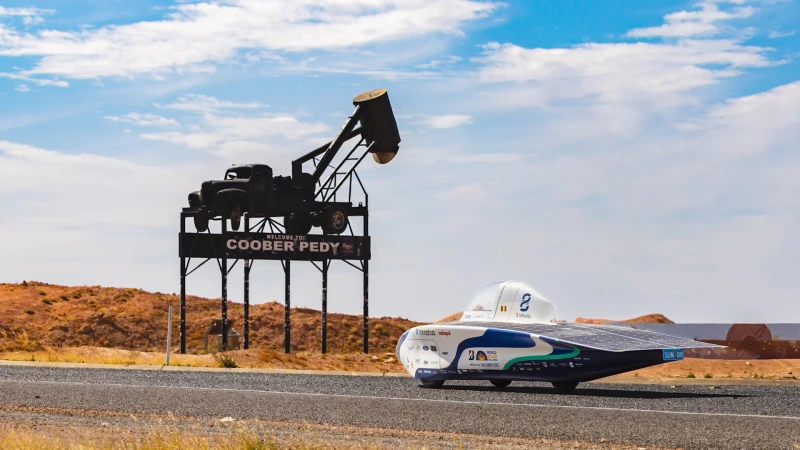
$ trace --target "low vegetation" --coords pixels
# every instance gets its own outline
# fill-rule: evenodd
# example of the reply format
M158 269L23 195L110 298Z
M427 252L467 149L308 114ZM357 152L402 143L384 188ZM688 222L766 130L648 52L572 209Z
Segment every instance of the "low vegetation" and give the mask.
M182 431L177 428L161 428L142 433L116 431L112 433L72 433L55 436L29 430L17 430L4 426L0 431L0 448L19 450L191 450L235 450L332 449L369 449L378 447L358 445L322 445L305 441L301 438L279 439L257 433L238 427L228 431L214 435L196 432Z

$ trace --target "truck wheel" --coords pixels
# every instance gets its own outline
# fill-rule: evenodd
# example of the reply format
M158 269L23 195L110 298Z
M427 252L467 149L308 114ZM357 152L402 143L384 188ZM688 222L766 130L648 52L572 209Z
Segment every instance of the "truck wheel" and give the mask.
M348 219L346 211L342 208L338 207L328 207L323 210L322 225L323 231L329 234L340 234L346 230L348 223Z
M232 206L230 215L231 227L232 230L237 231L239 230L241 223L241 213L242 209L239 201L234 201Z
M208 225L209 221L207 217L200 217L196 216L193 218L195 227L196 228L198 232L204 232L208 230Z
M311 217L306 214L298 214L292 213L284 216L284 226L286 234L299 235L306 235L312 230Z

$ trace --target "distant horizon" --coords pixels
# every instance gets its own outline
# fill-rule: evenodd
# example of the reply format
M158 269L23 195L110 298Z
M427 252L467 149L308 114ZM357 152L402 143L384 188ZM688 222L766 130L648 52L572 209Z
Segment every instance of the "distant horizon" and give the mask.
M179 292L169 292L151 291L141 288L130 286L82 285L66 285L46 282L39 280L22 280L29 283L39 283L47 285L69 288L105 288L126 290L137 289L153 295L167 295L181 297ZM667 314L655 312L635 315L622 319L611 319L607 317L592 317L578 315L570 320L557 317L557 320L573 323L578 319L593 320L606 320L613 323L620 323L630 320L648 316L659 315L672 320ZM768 323L760 322L678 322L672 321L676 324L693 325L719 325L742 324L789 325L800 325L800 322L772 322ZM439 318L431 320L421 320L399 315L370 315L369 318L388 318L406 320L419 323L434 323L451 315L462 313L464 311L455 311ZM363 317L362 313L343 312L331 309L329 303L328 314L339 314L359 317ZM252 306L274 303L285 307L284 300L273 299L256 303L250 302ZM195 297L211 301L220 300L222 297L210 297L186 293L186 297ZM291 305L292 310L299 308L307 310L321 311L321 304L317 309L313 305L297 306ZM226 302L244 306L244 301L229 297ZM0 284L11 285L22 285L22 282L0 282ZM553 302L554 306L557 312L557 303ZM173 311L177 318L178 312L174 309ZM181 305L175 304L176 309ZM189 309L187 315L192 314ZM229 318L229 320L237 318Z

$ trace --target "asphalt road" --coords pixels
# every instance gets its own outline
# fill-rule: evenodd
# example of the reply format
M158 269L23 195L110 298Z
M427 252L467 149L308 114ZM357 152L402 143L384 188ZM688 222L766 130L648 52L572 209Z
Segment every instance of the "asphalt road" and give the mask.
M306 421L314 423L476 434L488 436L528 437L659 446L672 448L791 449L800 444L800 386L720 386L717 390L706 386L672 386L584 383L573 394L557 395L549 384L516 382L501 391L484 382L450 382L438 390L420 388L411 378L204 372L176 372L0 366L0 412L4 406L77 409L134 413L172 414L191 417L252 419L289 422Z

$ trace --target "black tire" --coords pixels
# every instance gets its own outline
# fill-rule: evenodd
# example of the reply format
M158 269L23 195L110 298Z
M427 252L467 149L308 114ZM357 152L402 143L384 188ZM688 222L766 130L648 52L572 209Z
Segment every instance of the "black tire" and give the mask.
M445 381L443 380L421 380L421 386L425 388L429 388L436 389L442 387Z
M306 235L312 230L312 224L311 217L307 214L298 214L292 213L284 216L284 226L286 234L297 235Z
M572 392L576 388L579 383L577 382L552 382L552 384L558 393L562 394Z
M342 207L332 207L324 208L322 215L322 228L325 233L337 235L340 234L346 230L348 225L348 220L347 213Z
M193 217L195 228L196 228L198 232L204 232L208 230L209 219L206 217L200 217L197 216Z
M504 388L510 385L512 381L513 380L491 380L490 382L496 387L500 388Z
M230 216L229 216L231 224L231 229L235 231L239 231L241 224L241 218L243 210L239 201L233 201L231 208Z

